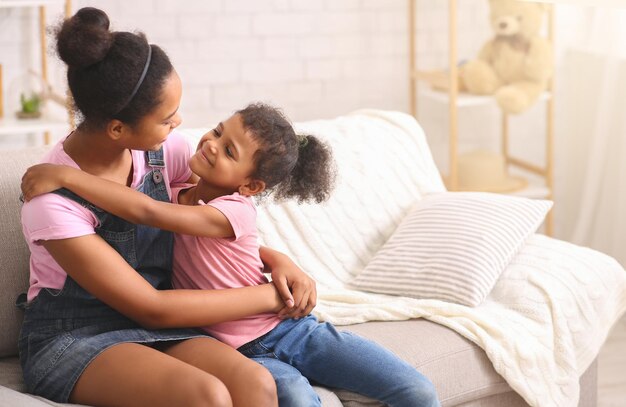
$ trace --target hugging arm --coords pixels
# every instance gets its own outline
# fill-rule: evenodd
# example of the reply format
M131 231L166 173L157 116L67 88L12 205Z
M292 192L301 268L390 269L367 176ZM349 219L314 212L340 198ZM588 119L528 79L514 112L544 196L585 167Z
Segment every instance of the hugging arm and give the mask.
M78 169L66 166L51 164L39 164L29 168L22 178L22 190L25 200L29 200L41 194L53 191L59 188L66 188L99 207L132 223L142 224L182 234L210 237L230 237L234 235L232 227L228 219L218 210L208 205L196 206L180 205L155 200L148 196L131 188L84 172Z
M145 224L183 234L216 237L225 237L233 235L232 225L220 211L207 205L199 206L176 205L157 201L143 194L125 186L93 176L77 169L65 166L50 164L39 164L29 168L22 179L22 192L27 201L39 195L64 187L70 190L103 209L131 222ZM268 271L272 273L273 283L286 305L280 312L281 316L288 318L305 316L309 314L316 304L316 282L300 269L288 256L266 247L261 247L259 254Z
M62 268L83 288L113 308L144 326L150 328L191 327L205 326L220 322L234 320L264 312L277 311L283 307L283 303L272 284L265 284L257 286L220 290L157 290L139 275L116 251L97 235L93 234L74 238L44 241L43 245Z

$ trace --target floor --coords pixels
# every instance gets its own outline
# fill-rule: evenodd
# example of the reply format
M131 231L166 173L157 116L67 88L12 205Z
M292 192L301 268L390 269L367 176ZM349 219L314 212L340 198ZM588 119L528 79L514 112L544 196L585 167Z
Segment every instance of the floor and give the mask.
M612 330L599 355L598 386L598 407L622 407L626 406L626 314L621 320L616 323Z

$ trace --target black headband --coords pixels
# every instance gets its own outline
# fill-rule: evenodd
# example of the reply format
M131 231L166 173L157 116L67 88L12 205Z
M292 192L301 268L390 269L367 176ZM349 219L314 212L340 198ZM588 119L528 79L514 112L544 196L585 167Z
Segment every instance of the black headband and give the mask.
M144 80L149 66L151 61L152 48L148 43L148 53L144 67L140 77L130 95L122 106L118 111L118 113L122 111L132 100L138 91Z

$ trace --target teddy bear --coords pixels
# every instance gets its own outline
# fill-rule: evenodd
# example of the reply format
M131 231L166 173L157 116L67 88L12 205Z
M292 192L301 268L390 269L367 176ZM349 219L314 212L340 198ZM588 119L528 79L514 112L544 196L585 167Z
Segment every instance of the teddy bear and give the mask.
M514 0L489 0L491 25L496 36L483 45L477 59L469 61L460 67L460 88L470 93L481 95L494 95L499 106L508 114L518 114L530 107L547 87L552 71L553 60L552 47L548 40L540 35L545 6L537 3Z

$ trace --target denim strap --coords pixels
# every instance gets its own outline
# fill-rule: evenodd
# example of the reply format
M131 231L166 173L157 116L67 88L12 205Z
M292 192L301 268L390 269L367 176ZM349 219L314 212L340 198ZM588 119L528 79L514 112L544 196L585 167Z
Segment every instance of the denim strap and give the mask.
M146 151L148 167L149 166L153 168L164 168L165 166L163 150L163 146L157 151Z

